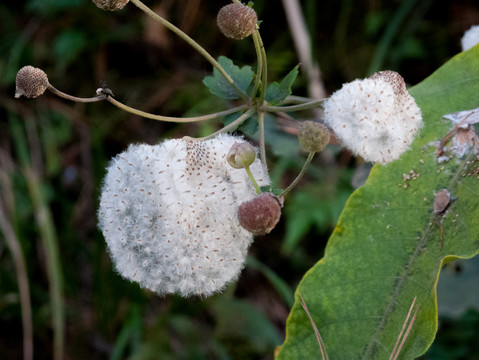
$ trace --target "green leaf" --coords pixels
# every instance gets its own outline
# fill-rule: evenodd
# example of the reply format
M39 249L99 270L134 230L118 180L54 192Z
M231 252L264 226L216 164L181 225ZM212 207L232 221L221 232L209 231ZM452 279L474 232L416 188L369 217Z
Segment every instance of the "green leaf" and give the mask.
M445 163L438 163L436 153L437 144L453 127L450 121L441 117L447 113L479 107L479 45L469 51L459 54L421 83L410 90L422 110L425 125L412 147L401 159L386 166L375 165L365 186L355 191L348 201L325 250L325 255L303 278L296 291L295 303L287 322L286 339L276 359L320 359L321 355L311 323L298 300L301 294L323 339L330 359L389 359L413 301L418 305L417 317L401 350L399 359L412 359L424 354L433 341L437 328L436 286L439 272L444 261L454 258L471 258L479 252L479 208L478 204L479 182L477 175L479 164L474 154L460 159L455 157ZM434 193L446 187L451 192L452 200L444 215L433 213ZM413 180L405 181L403 175L411 172L421 175Z
M244 66L241 68L233 64L232 60L224 56L220 56L218 59L218 63L223 67L226 72L233 80L240 89L246 92L253 79L254 73L250 66ZM206 76L203 80L204 85L208 87L209 91L216 96L227 99L238 99L239 97L233 88L215 67L213 70L213 76Z
M296 79L297 78L299 65L297 65L286 75L280 83L276 82L271 83L267 88L265 96L265 100L267 101L269 105L275 105L280 103L284 101L284 99L292 93L291 87Z

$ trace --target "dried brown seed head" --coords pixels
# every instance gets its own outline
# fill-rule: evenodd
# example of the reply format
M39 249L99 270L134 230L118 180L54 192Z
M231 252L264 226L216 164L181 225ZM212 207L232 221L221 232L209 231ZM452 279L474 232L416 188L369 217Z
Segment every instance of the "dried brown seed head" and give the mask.
M35 98L43 94L48 87L49 84L47 75L42 69L36 68L32 66L24 66L17 72L16 81L16 86L15 97L18 98L22 96L29 98Z
M117 11L122 9L129 1L130 0L92 0L95 5L103 10L110 11Z
M244 39L253 33L256 29L257 23L258 21L256 13L251 7L238 3L232 3L221 8L217 16L217 24L220 30L226 37L238 40Z
M238 211L238 217L240 225L245 229L255 235L264 235L269 233L275 227L281 217L282 199L270 193L262 193L257 197L240 205Z
M318 152L322 151L326 147L330 140L330 133L327 127L320 123L313 121L308 120L301 123L298 132L298 138L301 146L305 151L312 152Z

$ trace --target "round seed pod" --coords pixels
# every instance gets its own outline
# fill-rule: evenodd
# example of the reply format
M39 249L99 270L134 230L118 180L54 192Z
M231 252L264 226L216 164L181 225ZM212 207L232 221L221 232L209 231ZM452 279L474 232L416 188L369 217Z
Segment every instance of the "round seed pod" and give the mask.
M110 11L117 11L122 9L129 1L130 0L92 0L94 4L98 7L103 10Z
M244 39L253 33L256 29L257 23L258 21L256 12L249 6L237 3L232 3L221 8L217 16L217 24L220 30L226 37L238 40Z
M227 155L227 161L229 165L236 169L241 169L250 166L255 160L256 156L256 152L253 146L247 142L241 143L236 142L233 145Z
M254 235L264 235L270 233L279 221L281 214L281 210L283 203L282 199L270 193L262 193L257 197L240 205L238 211L238 217L240 225Z
M330 133L327 127L320 123L313 121L308 120L301 123L298 132L298 138L301 146L305 151L312 152L318 152L322 151L326 147L330 140Z
M15 97L18 98L22 96L29 98L35 98L43 94L49 85L48 78L46 74L42 69L36 68L32 66L25 66L20 69L17 73L16 80L16 86Z

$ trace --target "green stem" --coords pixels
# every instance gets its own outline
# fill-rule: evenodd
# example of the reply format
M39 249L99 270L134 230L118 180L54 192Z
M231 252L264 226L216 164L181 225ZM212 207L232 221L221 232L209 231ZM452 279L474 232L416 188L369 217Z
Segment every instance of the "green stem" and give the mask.
M246 109L248 105L242 105L223 111L211 114L193 117L187 117L183 118L179 117L172 117L152 114L131 107L122 103L110 96L105 99L115 106L123 110L128 112L142 117L159 121L163 121L181 123L185 123L201 121L220 118L221 117L241 111Z
M266 152L265 145L265 138L264 117L264 112L258 112L259 135L260 145L260 156L263 167L265 172L268 173L267 168Z
M245 169L257 193L257 194L261 194L262 192L253 175L251 171L249 166L245 166Z
M49 84L48 86L48 90L58 96L72 101L85 103L102 101L106 99L108 97L105 95L98 95L94 97L88 98L81 98L70 95L63 92L55 88L53 85Z
M269 112L292 112L306 110L321 107L325 99L320 99L322 100L315 100L311 101L301 104L286 106L272 106L266 105L260 106L258 110L260 111Z
M154 12L147 6L139 0L130 0L130 2L136 5L140 9L155 20L159 22L180 37L202 55L205 59L211 63L213 67L217 69L223 77L227 80L230 85L234 90L243 100L247 101L248 97L246 93L239 88L235 83L233 79L229 76L223 68L205 49L189 36L180 29L165 19Z
M282 197L286 196L297 184L301 179L305 173L306 170L308 166L312 160L315 154L314 152L310 152L300 172L296 178L294 180L279 196Z
M221 129L205 137L199 138L194 138L186 136L183 138L193 140L202 141L210 139L218 135L219 134L226 132L240 125L253 114L256 110L253 108L251 108L231 123L225 126Z
M261 81L263 85L263 88L260 95L258 104L263 104L265 96L267 84L267 58L263 42L259 33L259 31L257 31L253 34L257 37L258 44L261 52L261 59L263 63L262 68L263 68Z
M256 77L252 94L252 99L255 98L258 91L261 80L263 69L263 62L261 49L259 39L258 41L259 33L257 29L252 35L256 53L257 57L257 63L258 65Z

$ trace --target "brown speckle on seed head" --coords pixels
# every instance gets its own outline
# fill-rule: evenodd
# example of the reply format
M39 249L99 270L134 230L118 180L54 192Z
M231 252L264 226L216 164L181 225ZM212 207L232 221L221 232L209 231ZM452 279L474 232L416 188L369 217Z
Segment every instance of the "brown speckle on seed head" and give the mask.
M92 0L94 4L98 7L103 10L110 11L117 11L122 9L129 1L130 0Z

